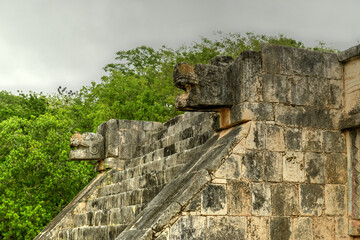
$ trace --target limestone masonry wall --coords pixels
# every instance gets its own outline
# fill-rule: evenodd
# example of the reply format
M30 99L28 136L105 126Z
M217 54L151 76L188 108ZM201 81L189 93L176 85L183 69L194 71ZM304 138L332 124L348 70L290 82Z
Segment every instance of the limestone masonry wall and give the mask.
M212 111L202 113L188 112L175 118L164 124L158 123L122 120L111 120L100 125L97 133L104 137L105 151L100 169L105 170L87 187L38 235L36 239L151 239L165 240L186 239L228 239L307 240L322 239L331 240L360 239L360 161L358 149L360 149L360 103L360 70L355 67L360 61L360 45L338 54L321 52L271 45L262 45L260 52L245 52L235 59L225 58L216 58L211 65L179 65L175 66L174 81L175 85L186 90L185 94L176 99L179 109L195 111Z

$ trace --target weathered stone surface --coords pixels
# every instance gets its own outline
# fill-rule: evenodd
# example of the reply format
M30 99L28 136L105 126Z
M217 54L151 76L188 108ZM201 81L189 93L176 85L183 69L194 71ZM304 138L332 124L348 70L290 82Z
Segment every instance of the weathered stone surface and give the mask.
M345 62L350 60L351 58L356 57L360 55L360 45L356 45L346 50L341 52L338 54L337 54L339 62Z
M334 231L334 220L333 218L321 217L317 217L319 218L314 218L314 239L321 239L325 240L330 239L334 239L335 232Z
M103 136L99 134L91 133L87 132L83 134L80 134L76 131L72 137L71 136L70 143L71 148L69 160L100 160L104 159L104 140Z
M289 77L288 82L288 89L289 89L287 98L290 104L299 105L306 105L309 103L308 78L303 75L301 77L297 76Z
M264 122L253 121L251 124L249 133L245 140L245 148L248 149L259 149L257 150L265 149L266 141L266 126Z
M300 217L296 218L293 218L291 222L292 228L291 240L313 240L313 219L309 217Z
M324 190L323 186L315 184L309 184L305 185L300 185L300 212L302 215L315 216L320 216L322 213L323 208L324 204Z
M285 103L287 100L287 94L286 96L287 90L287 80L286 76L282 75L269 74L265 74L262 76L263 86L263 97L264 101L269 102L280 102Z
M207 235L206 239L226 240L230 239L234 239L244 240L248 238L246 238L247 228L247 222L246 217L231 216L221 217L215 217L209 216L211 217L207 217Z
M345 186L341 185L326 184L325 189L325 213L328 215L338 215L336 216L344 215L346 214L347 206L346 202L347 198L346 196L347 194Z
M271 199L272 215L279 216L285 216L298 215L298 210L299 212L298 205L299 207L298 198L298 192L296 188L292 185L290 184L276 184L271 186Z
M324 140L324 150L327 152L345 152L345 140L344 136L341 132L337 131L324 131L323 136Z
M261 77L261 61L262 57L259 52L249 51L244 51L236 58L231 66L229 66L228 73L228 77L234 81L234 90L233 94L235 99L233 100L235 105L244 102L257 102L262 101L262 96L261 92L262 88Z
M268 240L270 236L270 218L268 217L250 217L249 220L250 223L249 239L254 240L261 240L265 239Z
M293 65L291 61L293 57L293 53L294 49L293 48L285 47L281 47L274 45L263 44L261 47L263 72L264 71L268 73L281 74L289 75L292 74L293 70Z
M326 183L335 184L343 184L347 182L347 159L345 154L339 153L336 153L332 154L327 154L326 157L325 161L326 171Z
M253 183L251 184L252 188L252 214L256 216L267 216L271 215L271 192L270 185L262 183Z
M177 97L175 102L176 106L179 110L198 110L215 109L231 107L233 102L232 95L227 93L232 92L232 85L226 74L226 68L213 65L198 64L194 66L188 64L182 63L175 66L174 73L174 77L173 77L175 86L186 91L186 94Z
M183 216L170 228L169 240L177 240L198 239L205 239L206 237L206 217L202 216Z
M266 149L270 150L271 151L284 151L285 149L284 132L283 128L278 126L274 124L267 123L266 126Z
M218 184L210 184L203 190L202 194L202 198L201 213L204 215L225 215L227 212L227 205L226 190L226 186Z
M246 152L242 162L242 167L241 169L243 178L254 181L259 181L263 179L264 165L264 156L263 152L257 151L252 151L250 150Z
M292 152L288 151L283 157L283 179L284 181L297 182L304 182L305 180L305 168L304 157L302 152Z
M250 215L252 210L252 204L251 206L252 200L252 193L250 184L246 182L235 180L229 180L228 183L228 190L227 194L228 198L229 214L232 215Z
M301 129L295 128L286 128L285 131L285 138L286 150L295 151L300 151L302 148L302 133Z
M264 162L265 166L264 173L264 178L266 181L275 182L281 182L283 178L283 157L284 153L278 152L274 152L266 151L264 157Z
M325 159L324 155L320 153L316 153L308 152L309 153L305 153L305 161L306 181L310 183L317 183L321 184L325 183Z
M303 130L302 133L302 149L306 151L321 152L322 152L323 148L323 135L322 131L307 130Z
M291 235L291 225L290 218L286 217L272 217L270 220L270 240L289 240Z
M230 117L230 122L233 124L240 122L243 122L251 120L264 121L262 120L273 121L275 117L273 107L274 106L270 103L264 103L244 102L239 104L235 105L231 108Z
M217 178L228 179L239 179L241 176L241 167L243 156L235 155L237 154L231 154L226 160L214 174L214 176Z

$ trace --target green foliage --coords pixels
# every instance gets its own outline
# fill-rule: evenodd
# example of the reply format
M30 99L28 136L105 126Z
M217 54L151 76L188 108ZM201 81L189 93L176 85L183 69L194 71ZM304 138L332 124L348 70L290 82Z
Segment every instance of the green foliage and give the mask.
M32 92L28 94L21 93L17 96L5 91L0 91L0 239L33 239L45 226L94 176L92 164L68 161L69 149L69 139L73 132L95 131L99 124L112 118L163 122L181 113L174 108L174 98L180 91L173 86L172 77L174 64L185 62L192 64L207 63L215 56L224 55L235 57L245 50L258 51L263 43L277 44L301 48L305 48L303 43L281 35L275 36L258 35L251 33L243 35L236 33L223 34L219 31L213 39L201 37L200 41L188 46L184 45L174 50L165 46L158 49L145 46L117 52L116 63L108 64L104 69L107 73L98 84L93 82L91 86L84 87L78 92L69 91L59 86L57 95L49 96ZM326 51L334 51L320 41L313 50Z
M13 115L0 122L0 169L1 173L0 178L0 239L33 239L44 227L94 176L93 166L87 163L68 161L69 149L69 139L77 125L72 118L72 111L65 106L61 107L59 103L55 111L45 110L49 102L54 102L51 98L41 95L31 96L27 95L13 96L8 93L5 99L17 99L14 107L13 102L7 101L9 109L19 109L19 111L12 111Z

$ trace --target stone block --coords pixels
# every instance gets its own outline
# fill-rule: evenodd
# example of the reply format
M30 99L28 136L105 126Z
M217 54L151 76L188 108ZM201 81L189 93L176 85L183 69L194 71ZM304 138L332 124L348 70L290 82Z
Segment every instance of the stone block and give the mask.
M201 210L201 214L210 215L225 215L227 212L227 206L226 189L226 185L214 184L209 184L202 192Z
M284 151L285 149L284 129L274 124L271 124L267 123L266 126L266 149L267 149L271 151Z
M253 181L261 181L263 178L264 158L264 154L263 152L253 151L250 150L246 152L242 162L242 166L241 169L243 178Z
M264 178L266 181L275 182L281 182L283 178L283 157L284 153L278 152L274 152L266 151L264 157L265 166L264 173Z
M286 217L272 217L270 220L270 240L290 240L291 234L291 225L290 218Z
M216 178L228 179L239 179L241 176L241 164L243 156L235 155L237 154L231 154L220 167L214 174L214 175Z
M230 111L230 122L233 124L240 122L248 121L253 120L262 121L266 120L270 121L274 120L274 114L273 107L272 103L258 103L248 102L244 102L233 106Z
M349 232L348 219L347 217L337 217L339 218L335 218L335 239L338 240L350 240Z
M339 131L324 131L323 136L324 140L324 150L327 152L341 152L341 153L345 152L345 147L346 147L344 135Z
M322 131L318 130L310 129L312 130L305 130L305 128L302 132L302 149L305 151L322 152L323 148L323 138Z
M120 224L120 219L121 215L120 208L113 208L108 211L108 224L106 225L115 225Z
M245 148L248 149L255 149L257 150L264 149L266 141L265 142L266 136L266 126L264 122L261 122L255 121L251 123L250 130L245 140Z
M273 45L265 44L261 46L262 60L262 65L263 69L266 73L281 74L291 75L293 71L293 65L291 61L292 57L293 59L294 50L293 48L275 45Z
M206 239L226 240L233 239L248 239L246 238L247 228L247 222L246 217L232 216L217 217L209 216L211 217L207 217L207 235Z
M297 128L285 128L285 140L286 150L295 151L300 151L302 148L302 130Z
M305 170L304 157L302 152L295 152L287 151L283 157L283 181L296 182L304 182L305 180Z
M346 205L347 199L346 195L347 195L345 186L343 185L338 185L329 184L325 185L325 214L328 215L335 215L339 216L341 215L345 215L347 210Z
M332 218L324 217L320 217L318 218L314 218L314 239L323 239L325 240L330 239L334 239L335 235L334 227L335 229L334 223L334 219Z
M333 53L329 53L325 52L324 54L323 52L324 66L324 77L330 79L342 80L343 71L343 67L342 65L337 58L337 54Z
M325 158L324 154L318 153L307 152L306 154L305 152L305 161L306 181L310 183L315 183L324 184L325 182Z
M94 211L94 216L92 217L94 217L93 222L94 224L92 225L97 226L106 225L107 223L107 215L104 211L100 210L95 212Z
M293 58L291 59L293 67L293 72L294 74L304 76L323 77L324 73L323 74L324 69L323 64L323 53L322 53L318 51L314 51L303 49L297 49L299 48L295 49L294 50Z
M232 215L247 215L251 214L252 209L251 200L252 195L251 194L251 188L249 183L242 181L233 180L229 180L228 183L228 192L227 194L228 198L228 202L229 214Z
M270 186L269 184L261 183L253 183L251 184L252 188L252 214L256 215L257 216L267 216L271 215L271 191Z
M261 55L259 52L249 51L245 51L238 56L234 61L230 67L231 71L229 72L228 77L234 79L234 92L236 93L234 96L234 102L239 103L245 101L257 101L261 100L262 95L258 93L261 91L261 82L260 78L261 68Z
M328 102L329 107L334 108L341 109L342 107L342 102L343 86L343 82L338 80L330 80L329 83L329 89L330 93L329 97Z
M81 214L75 214L73 217L73 223L74 227L79 227L88 225L87 216L86 212Z
M291 240L313 240L313 219L309 217L297 217L299 218L294 218L291 220L292 228Z
M187 207L186 207L184 211L191 212L200 211L201 205L201 194L197 194L194 199L191 200Z
M308 104L314 106L320 107L324 107L328 108L329 107L330 99L330 81L322 78L308 78L308 86L307 86L309 90L308 95ZM338 96L340 98L341 96L342 95Z
M280 102L285 103L287 98L287 81L286 76L282 75L269 74L265 74L262 76L263 86L263 100L266 102Z
M297 215L299 210L298 196L298 192L297 190L293 185L289 184L275 184L271 186L271 199L272 215L281 216L288 216Z
M347 182L347 159L345 154L341 153L335 153L333 154L326 154L325 165L326 179L326 183L335 184L343 184Z
M291 76L293 77L289 77L287 82L288 86L287 97L289 103L295 105L307 105L309 102L308 78L307 78L303 76Z
M314 216L321 216L324 205L324 190L323 186L316 184L308 184L306 185L300 185L300 211L301 215Z
M270 236L270 219L267 217L249 217L249 223L250 226L248 227L249 231L249 239L254 240L268 240Z
M173 225L170 229L169 238L169 240L190 239L205 239L206 237L206 223L207 225L206 217L202 216L197 216L191 215L189 216L183 216L178 219Z
M275 104L275 120L276 124L294 127L301 127L304 125L305 115L305 111L303 107L298 106L277 104L276 106Z

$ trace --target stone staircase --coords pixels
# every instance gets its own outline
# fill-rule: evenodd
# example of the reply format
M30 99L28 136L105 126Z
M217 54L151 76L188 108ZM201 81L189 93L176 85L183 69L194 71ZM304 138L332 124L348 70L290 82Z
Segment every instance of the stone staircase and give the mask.
M51 228L46 228L34 239L115 239L135 218L162 189L178 175L186 164L188 157L184 156L195 152L214 134L213 125L217 123L217 115L206 113L186 113L171 120L157 127L157 131L149 131L143 142L143 145L131 146L133 150L129 159L120 159L124 161L123 169L114 168L104 173L104 177L96 183L97 187L92 187L91 192L71 204L74 208L66 213L62 219L57 219L57 224ZM133 144L140 134L131 132ZM125 156L121 153L127 149L120 150L118 156ZM124 132L124 128L118 131ZM136 121L137 125L141 122Z

